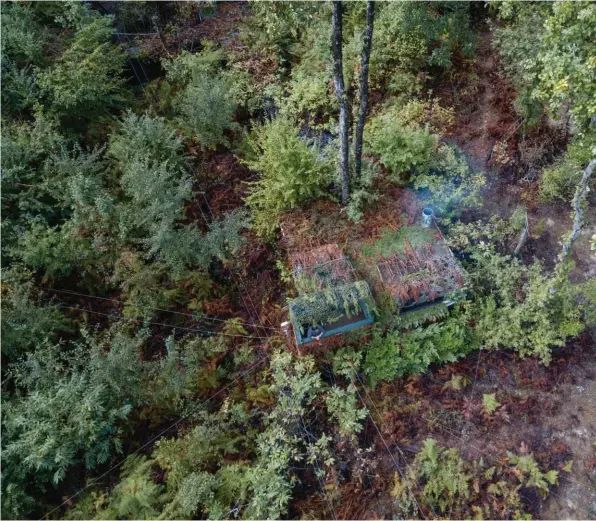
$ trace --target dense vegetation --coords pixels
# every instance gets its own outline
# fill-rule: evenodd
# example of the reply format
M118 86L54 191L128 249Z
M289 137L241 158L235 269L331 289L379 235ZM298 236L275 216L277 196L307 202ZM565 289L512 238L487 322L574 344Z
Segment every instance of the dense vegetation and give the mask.
M349 176L349 200L343 207L337 135L339 108L333 82L331 3L290 2L237 4L233 31L190 42L178 36L187 28L218 20L220 5L204 3L113 3L111 12L79 2L19 2L2 4L2 518L128 519L255 518L300 517L294 503L305 495L324 495L312 516L333 517L347 473L365 489L370 461L364 426L383 418L374 403L363 400L379 384L430 371L431 365L453 362L479 350L505 350L549 364L554 350L595 325L595 281L569 283L573 260L557 251L545 262L512 253L526 224L524 207L505 218L469 219L482 204L486 175L469 167L466 156L450 137L457 108L441 98L441 88L470 76L480 32L490 30L507 78L515 88L516 136L531 136L555 127L565 136L532 163L537 202L588 205L575 191L596 151L595 4L587 2L522 3L411 2L377 3L368 75L369 97L361 172ZM468 282L454 309L435 316L399 316L388 295L377 295L376 324L370 329L345 336L340 348L298 357L278 327L292 289L283 247L284 221L330 206L336 230L364 228L395 190L407 189L436 210L443 233L467 269ZM557 470L540 466L530 451L502 454L498 464L466 459L454 448L440 446L430 435L413 457L401 457L390 495L394 517L519 518L528 510L522 488L545 496L558 479ZM351 136L361 95L360 64L366 18L366 2L343 4L343 71ZM482 416L486 422L503 411L493 395L485 394ZM129 32L155 33L148 38L122 38Z

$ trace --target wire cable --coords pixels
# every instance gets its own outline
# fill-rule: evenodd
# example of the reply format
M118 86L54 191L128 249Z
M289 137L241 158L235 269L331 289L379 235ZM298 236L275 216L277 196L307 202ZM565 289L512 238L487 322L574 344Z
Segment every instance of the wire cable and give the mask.
M181 416L178 420L169 426L132 453L128 455L119 462L111 467L106 471L90 483L49 512L44 515L39 521L49 518L50 515L89 488L94 485L104 477L117 468L118 468L130 457L137 454L142 450L163 436L168 431L180 423L190 415L194 411L189 411ZM198 407L203 405L220 394L260 365L270 357L267 353L264 357L250 368L237 377L210 397L201 402Z
M198 332L207 333L215 336L219 335L231 337L241 337L253 339L267 340L271 337L266 337L237 334L230 334L223 332L217 332L196 328L192 328L151 321L144 321L145 324L168 327L176 329L185 330L193 332ZM108 313L104 313L77 307L61 305L55 305L50 307L62 308L74 310L82 312L105 316L110 318L122 320L132 320L125 317L117 316Z
M368 398L372 404L374 408L376 413L379 417L385 429L387 427L373 400L360 377L356 371L353 371L355 375L365 392ZM390 434L391 438L405 463L405 456L399 447L392 435ZM435 518L439 517L433 507L431 505L431 509ZM416 484L420 491L422 488L417 478L415 478ZM376 431L380 433L378 427ZM372 421L372 415L371 418ZM374 424L374 419L373 422Z
M48 289L42 288L41 289L52 292L78 296L83 297L96 299L105 301L109 301L118 303L139 309L148 309L185 316L200 320L211 320L219 322L227 322L227 319L221 319L204 315L200 315L187 313L155 307L132 305L121 300L105 297L90 295L69 290L61 290L46 288ZM248 325L256 327L264 327L267 329L278 331L280 328L269 327L263 326L248 322L242 321L238 321L244 325ZM234 316L232 319L238 320Z

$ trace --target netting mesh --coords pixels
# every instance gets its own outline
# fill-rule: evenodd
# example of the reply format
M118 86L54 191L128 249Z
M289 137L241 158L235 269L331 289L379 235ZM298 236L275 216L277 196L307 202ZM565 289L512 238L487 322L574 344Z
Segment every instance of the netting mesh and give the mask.
M448 247L440 241L425 248L413 249L409 248L402 254L395 254L389 259L377 265L379 274L387 290L396 300L400 308L434 301L464 286L463 273L459 264Z
M290 302L290 313L294 324L303 331L305 327L326 324L331 324L353 316L363 314L362 304L368 305L371 310L373 301L369 285L364 281L357 280L357 276L351 263L336 244L322 246L306 252L301 252L290 255L294 280L299 296Z
M291 256L293 275L298 292L303 294L330 289L355 282L357 278L351 263L342 253L336 245L326 245L307 252L297 253Z

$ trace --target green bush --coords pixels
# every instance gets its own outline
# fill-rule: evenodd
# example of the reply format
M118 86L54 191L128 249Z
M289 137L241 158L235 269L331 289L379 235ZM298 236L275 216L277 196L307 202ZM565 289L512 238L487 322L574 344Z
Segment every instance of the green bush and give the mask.
M222 75L213 75L203 74L192 79L188 86L174 99L174 107L178 115L178 122L189 138L195 138L202 149L213 149L220 145L230 146L230 142L225 135L226 131L237 128L233 119L236 108L236 104L231 95L229 82Z
M124 81L121 75L125 57L119 47L113 44L111 40L114 29L110 18L97 15L91 18L88 23L77 31L71 44L65 51L60 60L50 67L38 72L37 81L51 111L64 118L88 120L108 113L111 109L120 107L125 100Z
M411 6L404 4L376 4L377 11L373 36L373 40L370 58L370 80L373 85L379 85L391 78L398 72L404 75L410 73L412 76L424 68L427 52L427 43L423 33L419 27L406 28L405 19L407 15L407 11Z
M391 381L397 377L400 363L398 359L398 348L399 344L398 337L396 333L384 335L379 331L375 330L372 338L369 343L365 346L365 358L363 366L363 370L367 374L368 380L371 386L375 386L379 381Z
M3 276L3 285L1 322L2 340L2 355L8 362L13 362L22 357L28 352L34 350L39 346L43 346L45 339L51 339L59 333L70 332L69 322L59 309L36 302L31 287L10 280L11 276L5 272Z
M187 164L187 160L183 155L183 141L168 124L165 119L148 113L137 115L128 110L123 118L119 130L111 135L107 155L114 159L120 169L124 169L136 160L144 159L151 162L168 162L171 168L182 168Z
M568 269L557 269L553 275L546 274L539 263L526 266L507 256L499 256L481 245L471 249L473 258L476 263L475 270L472 274L472 290L476 296L475 312L476 331L482 344L490 349L503 348L513 349L522 356L537 356L545 363L550 363L552 347L564 345L566 340L579 334L585 328L582 319L582 306L577 303L578 294L583 290L581 286L575 287L569 284L567 279Z
M374 386L380 381L389 381L399 376L405 376L422 373L433 363L453 362L478 347L478 342L473 331L467 324L467 314L462 310L458 310L442 322L418 327L406 332L397 331L389 332L384 335L378 331L374 332L373 337L365 349L366 355L363 368L369 379L370 384Z
M584 166L596 155L596 133L592 130L581 136L576 137L569 145L563 156L555 164L544 169L540 183L540 199L545 202L551 202L559 200L570 202L574 195L577 185L582 177Z
M420 128L416 122L404 120L402 112L405 107L395 104L388 107L382 112L372 117L365 130L364 137L369 152L378 157L380 161L391 173L394 180L398 180L412 168L424 168L428 163L437 144L437 137Z
M499 4L499 17L508 23L494 29L494 35L506 70L515 83L518 94L515 106L529 125L537 124L544 113L548 111L554 117L570 113L576 127L581 130L588 130L591 118L596 110L595 102L596 96L594 76L594 64L593 43L595 35L596 6L589 2L554 2L546 4L530 4L512 9L510 3Z
M281 214L316 198L328 195L326 190L332 179L332 165L330 161L321 156L318 150L300 137L298 129L293 121L286 118L279 117L269 122L256 127L248 137L246 143L247 153L243 162L250 168L260 173L260 179L250 184L250 193L246 200L253 213L253 224L256 232L270 238L278 226Z
M3 487L15 481L31 490L42 490L48 485L61 483L72 469L81 465L90 470L108 461L111 456L122 451L122 435L129 426L129 416L134 407L143 401L143 393L140 387L147 365L142 363L139 357L139 346L145 340L142 334L132 338L122 332L114 330L101 338L89 336L78 344L71 353L60 353L62 346L42 345L24 361L12 367L13 382L22 393L3 403ZM106 344L110 346L109 352L104 349Z
M482 205L480 192L485 183L485 178L483 174L474 174L468 165L466 158L453 147L441 143L436 152L432 153L427 164L412 176L414 188L421 191L422 196L444 216L455 213L458 209Z
M332 418L337 421L339 428L339 433L343 436L350 436L361 431L363 427L361 422L368 414L367 409L358 407L360 402L354 384L350 384L346 389L336 386L331 387L326 396L325 401L327 409Z

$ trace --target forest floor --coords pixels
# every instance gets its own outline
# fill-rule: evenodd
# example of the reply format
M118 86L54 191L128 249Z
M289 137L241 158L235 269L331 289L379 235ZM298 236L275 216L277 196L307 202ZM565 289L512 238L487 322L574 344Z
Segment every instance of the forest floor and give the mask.
M530 490L522 489L533 517L543 519L596 519L596 362L594 356L594 334L586 333L569 345L555 352L548 367L533 359L522 359L506 351L478 352L456 363L434 368L424 375L396 380L381 386L365 398L375 424L369 417L362 435L363 446L375 447L373 452L365 456L374 470L368 483L326 491L342 495L336 512L326 512L327 504L315 477L306 475L292 505L291 517L316 513L323 518L334 515L339 519L392 518L395 457L403 470L404 462L411 460L425 438L434 437L441 446L458 448L463 458L478 460L481 456L489 463L505 458L507 452L532 452L543 468L559 470L559 484L545 500ZM549 267L553 266L561 247L561 239L571 228L571 209L568 204L541 205L537 201L537 179L519 167L518 118L513 108L515 89L505 80L489 31L480 37L477 58L459 84L453 83L434 91L444 103L456 108L456 123L448 140L457 144L467 156L471 169L487 173L487 183L483 192L484 206L467 217L474 220L496 215L506 218L520 205L526 206L532 234L524 249L523 259L539 258ZM220 317L236 316L248 321L276 326L283 320L283 285L275 265L278 254L251 236L243 255L247 260L241 276L243 291L214 301L207 314ZM212 157L214 178L208 189L208 196L197 200L195 216L199 222L212 211L216 216L242 205L242 181L250 180L250 173L230 154ZM596 231L596 205L592 204L587 216L588 224L575 244L572 258L576 264L571 276L575 282L596 276L596 260L588 241ZM223 4L223 24L209 20L199 26L212 38L227 44L236 40L235 26L238 18L244 14L239 4ZM482 414L483 394L494 394L501 406L493 418ZM455 376L468 377L470 383L458 392L446 385ZM205 36L192 26L182 36L192 45ZM557 135L529 136L537 142L551 140L553 149L558 148ZM498 158L495 152L497 143L505 143ZM222 277L231 278L223 266ZM406 460L396 455L402 450Z
M590 335L584 335L574 343L558 351L548 367L533 359L522 360L508 352L480 352L456 363L436 368L424 375L396 380L378 387L372 394L373 405L369 407L381 434L377 433L371 421L367 422L364 437L374 447L379 459L375 467L379 477L369 491L365 491L346 506L346 518L391 518L393 501L391 493L399 450L412 455L417 452L426 438L434 438L440 446L457 448L464 459L475 460L483 458L488 467L506 457L508 451L516 453L532 453L543 468L559 470L559 486L544 500L532 489L521 489L531 513L537 519L596 519L596 509L596 362ZM491 418L482 413L483 394L494 394L501 406ZM457 392L448 385L454 376L468 377L470 384ZM570 472L562 469L572 460Z
M569 203L540 203L538 199L538 172L523 161L525 157L542 152L547 161L563 147L566 137L556 125L542 129L537 133L529 133L521 142L516 139L521 124L513 106L516 91L506 79L497 54L492 44L491 33L487 31L481 35L473 68L460 85L449 85L450 92L443 91L441 97L452 103L456 111L456 123L449 140L455 142L465 154L472 170L486 173L486 184L482 192L483 206L467 218L488 218L494 215L507 219L520 206L527 207L530 237L523 251L524 260L539 259L548 267L553 267L562 247L562 238L571 230L573 215ZM573 282L580 282L596 276L596 252L590 250L590 239L596 232L596 194L592 193L586 216L586 224L574 245L571 259L576 263L570 277ZM496 146L503 145L498 156Z
M596 519L596 361L594 357L595 331L591 331L554 353L552 361L548 367L533 359L522 359L507 351L476 353L456 363L434 368L425 375L397 380L380 386L365 400L374 421L368 420L363 435L365 444L375 447L368 466L375 471L367 488L342 497L341 505L334 514L339 518L391 518L393 513L393 487L397 461L400 466L412 458L426 438L433 437L441 446L457 448L465 459L476 460L483 458L488 465L507 457L507 452L532 453L543 468L559 470L559 483L545 499L529 488L521 491L535 519ZM467 156L471 169L486 172L487 182L483 192L483 207L467 215L469 219L487 218L494 214L507 219L519 205L527 206L531 235L523 251L524 260L539 259L548 267L553 267L561 248L562 237L571 229L572 217L569 204L538 204L536 183L519 164L519 143L514 142L518 121L513 108L514 89L506 82L488 32L480 37L478 56L463 84L438 94L456 108L456 124L448 140L457 144ZM588 241L595 232L596 207L591 203L587 216L587 225L574 246L572 280L577 282L596 276L596 260ZM482 414L483 394L494 394L501 406L493 418ZM453 376L467 377L471 383L459 392L447 385ZM308 512L316 500L307 496L295 504L296 512ZM494 149L497 142L506 142L499 163L495 160ZM527 139L556 141L557 135L536 135ZM319 508L325 509L325 501L319 497Z

